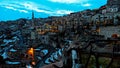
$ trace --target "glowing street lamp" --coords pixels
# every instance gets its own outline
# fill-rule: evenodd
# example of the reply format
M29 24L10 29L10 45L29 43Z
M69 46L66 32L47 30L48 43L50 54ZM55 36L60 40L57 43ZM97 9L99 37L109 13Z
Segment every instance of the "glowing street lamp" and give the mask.
M32 59L32 65L35 65L34 56L34 49L32 48L31 47L28 51L28 56L29 54Z

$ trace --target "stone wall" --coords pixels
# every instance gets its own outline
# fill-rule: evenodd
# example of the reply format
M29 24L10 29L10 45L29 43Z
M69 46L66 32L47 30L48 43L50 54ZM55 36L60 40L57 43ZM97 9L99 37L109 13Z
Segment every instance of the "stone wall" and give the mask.
M112 34L119 34L120 36L120 26L108 26L106 27L100 27L100 35L105 35L106 39L108 37L111 37Z
M111 6L114 5L120 5L120 0L107 0L107 5Z

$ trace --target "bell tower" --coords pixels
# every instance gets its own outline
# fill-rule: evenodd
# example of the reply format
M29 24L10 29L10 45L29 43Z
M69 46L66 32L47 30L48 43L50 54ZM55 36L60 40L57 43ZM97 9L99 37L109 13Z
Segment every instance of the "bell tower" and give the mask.
M34 16L34 12L32 10L32 27L35 27Z

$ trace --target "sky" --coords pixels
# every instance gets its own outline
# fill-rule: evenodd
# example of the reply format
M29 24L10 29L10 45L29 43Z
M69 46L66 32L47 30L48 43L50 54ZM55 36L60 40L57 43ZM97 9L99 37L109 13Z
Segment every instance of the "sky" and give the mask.
M31 19L32 11L34 12L35 16L35 18L44 18L50 16L61 16L75 12L81 11L87 9L96 9L100 7L101 6L106 4L107 0L0 0L0 21L15 20L20 18L24 18Z

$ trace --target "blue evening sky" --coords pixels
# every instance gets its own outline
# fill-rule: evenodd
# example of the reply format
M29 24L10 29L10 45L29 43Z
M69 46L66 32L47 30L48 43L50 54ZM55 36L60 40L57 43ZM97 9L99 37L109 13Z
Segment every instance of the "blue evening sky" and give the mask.
M61 16L67 14L71 14L69 13L81 11L87 9L94 9L98 8L103 5L106 4L107 0L0 0L0 21L13 20L15 20L21 18L29 18L30 20L31 16L31 13L33 10L36 18L41 18L42 16L42 18L50 16Z

